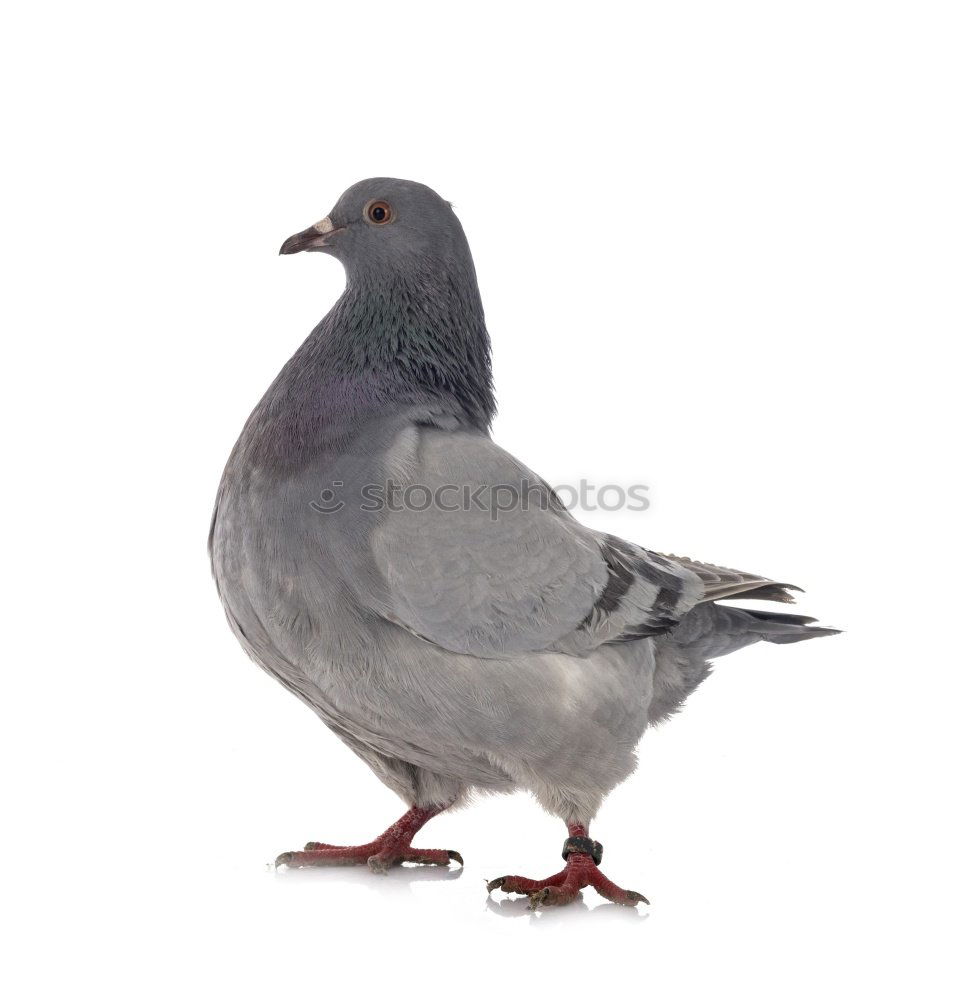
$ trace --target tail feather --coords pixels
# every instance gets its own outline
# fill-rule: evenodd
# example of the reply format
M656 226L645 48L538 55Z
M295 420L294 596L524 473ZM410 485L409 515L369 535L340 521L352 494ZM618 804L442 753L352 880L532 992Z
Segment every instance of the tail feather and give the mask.
M689 694L707 677L711 670L711 660L760 641L785 644L823 636L838 634L841 630L816 625L816 619L806 616L770 611L760 611L708 602L696 606L683 616L675 628L655 639L655 670L652 701L648 713L650 723L662 721L678 711Z
M710 602L699 605L686 614L668 635L669 641L706 659L721 656L759 641L783 644L829 635L837 634L839 630L816 625L816 619L806 616L770 611L760 611Z
M791 643L817 637L840 634L841 630L822 626L813 627L818 620L812 617L775 612L760 611L731 607L730 611L754 620L757 624L744 623L748 631L757 633L761 640L778 644Z

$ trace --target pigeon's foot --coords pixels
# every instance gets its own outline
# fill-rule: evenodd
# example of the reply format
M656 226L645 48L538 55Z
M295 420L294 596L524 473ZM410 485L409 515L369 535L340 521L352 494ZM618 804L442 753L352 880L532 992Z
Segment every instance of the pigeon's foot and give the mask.
M397 845L386 845L379 839L364 845L343 847L309 842L303 851L282 853L276 858L275 865L293 868L320 867L360 864L366 864L372 871L385 872L388 868L406 862L445 866L454 861L463 866L463 860L459 852L453 850L423 849Z
M463 859L457 851L448 850L413 848L410 842L417 831L431 818L439 813L443 807L419 807L415 806L380 836L367 844L355 846L338 846L317 842L308 842L303 851L282 853L275 860L276 867L299 868L365 864L373 871L383 873L389 868L406 862L445 866L455 861L463 867Z
M640 902L649 903L647 899L638 892L622 889L603 875L598 868L602 852L601 845L587 837L582 828L571 826L572 836L566 841L562 855L566 863L565 868L549 878L538 880L512 875L499 877L487 883L488 892L498 889L506 893L527 894L530 899L530 909L534 910L543 906L563 905L574 901L582 889L591 886L603 897L618 904L635 906Z

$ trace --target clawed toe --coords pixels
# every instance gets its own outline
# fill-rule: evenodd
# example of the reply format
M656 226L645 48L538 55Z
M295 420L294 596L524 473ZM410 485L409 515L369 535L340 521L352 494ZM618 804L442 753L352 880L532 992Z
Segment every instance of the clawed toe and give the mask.
M460 853L454 850L443 850L421 849L411 847L396 853L394 863L399 864L405 862L416 864L442 866L449 866L452 861L456 861L460 867L464 866L463 858Z
M309 841L304 851L285 852L277 856L274 867L305 868L358 865L366 863L371 853L371 848L366 846L352 847L338 847Z
M558 886L565 880L567 872L565 870L547 879L541 880L534 880L514 875L502 876L487 882L488 893L500 888L503 893L531 895L549 886Z

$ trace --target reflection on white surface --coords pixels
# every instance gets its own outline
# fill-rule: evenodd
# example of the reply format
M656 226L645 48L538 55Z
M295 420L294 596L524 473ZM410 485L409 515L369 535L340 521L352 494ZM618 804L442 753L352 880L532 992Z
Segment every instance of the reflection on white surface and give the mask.
M373 872L365 865L356 865L302 868L277 868L273 865L268 866L278 880L308 883L320 889L325 884L329 886L353 886L387 895L397 895L410 893L413 886L418 884L440 882L455 882L463 876L464 868L454 865L450 867L406 864L395 867L384 873Z
M642 909L611 903L602 903L592 908L588 907L582 892L576 900L563 906L540 907L535 911L530 910L527 897L502 897L496 900L493 895L487 899L487 909L500 917L517 918L527 917L532 924L542 924L558 921L569 921L587 918L592 920L634 922L645 920L648 916L647 907Z
M431 866L405 865L392 868L387 873L373 873L364 865L335 866L311 868L275 868L272 864L266 866L277 882L318 894L318 898L323 898L324 889L328 890L327 900L339 899L344 892L380 896L385 904L403 903L402 897L413 897L416 887L438 883L455 883L464 876L464 868ZM486 879L476 879L476 886L469 877L468 882L476 897L484 899L487 912L502 918L527 918L532 925L584 919L633 923L647 919L649 907L628 907L599 900L593 890L582 891L572 903L562 906L547 906L531 911L527 897L503 895L499 890L487 894ZM437 897L436 901L439 906L457 905L452 893L447 899Z

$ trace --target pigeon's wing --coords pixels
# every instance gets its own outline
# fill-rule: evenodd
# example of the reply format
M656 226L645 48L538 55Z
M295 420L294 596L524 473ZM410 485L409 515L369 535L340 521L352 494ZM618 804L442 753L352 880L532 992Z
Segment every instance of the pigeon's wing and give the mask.
M761 576L697 561L684 557L669 554L665 558L690 570L696 574L704 585L704 593L701 600L706 601L724 600L735 596L744 599L762 600L786 603L794 603L794 598L789 591L804 592L795 585L775 581Z
M497 658L541 649L583 654L604 643L636 639L666 631L699 600L704 588L695 572L673 561L616 538L591 531L574 520L543 481L482 434L422 428L408 439L403 455L395 447L392 462L397 495L408 499L385 512L371 539L372 554L385 589L377 611L396 624L451 651Z

